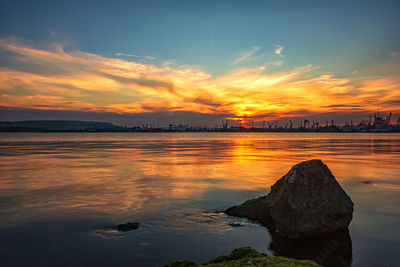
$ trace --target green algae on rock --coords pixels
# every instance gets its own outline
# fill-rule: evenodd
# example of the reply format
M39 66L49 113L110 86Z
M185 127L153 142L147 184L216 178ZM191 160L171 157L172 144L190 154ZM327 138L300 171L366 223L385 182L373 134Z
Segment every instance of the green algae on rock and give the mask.
M288 266L299 267L317 267L321 266L310 260L297 260L289 258L277 256L269 256L263 253L260 253L254 249L250 247L242 247L232 251L229 255L224 255L218 256L210 260L210 261L199 264L194 263L196 262L185 260L172 262L163 266L168 267L229 267L273 267L284 267Z

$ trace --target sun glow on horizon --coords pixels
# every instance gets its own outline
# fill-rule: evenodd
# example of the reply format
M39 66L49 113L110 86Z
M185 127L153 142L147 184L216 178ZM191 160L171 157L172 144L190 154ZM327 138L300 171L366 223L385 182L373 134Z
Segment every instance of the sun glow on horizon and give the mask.
M8 65L0 68L0 105L4 107L49 110L69 110L99 112L128 113L174 112L184 111L211 114L225 114L227 119L240 119L247 123L251 121L266 121L303 116L307 114L314 114L334 112L345 113L382 111L400 114L400 85L398 76L324 73L318 66L307 65L279 71L264 66L235 68L222 75L215 76L196 66L163 64L157 65L124 60L119 58L110 58L78 50L66 51L61 44L53 44L47 49L34 47L21 39L13 38L2 38L0 42L0 51L7 55ZM275 54L282 55L283 46L276 47ZM256 53L260 47L251 52Z

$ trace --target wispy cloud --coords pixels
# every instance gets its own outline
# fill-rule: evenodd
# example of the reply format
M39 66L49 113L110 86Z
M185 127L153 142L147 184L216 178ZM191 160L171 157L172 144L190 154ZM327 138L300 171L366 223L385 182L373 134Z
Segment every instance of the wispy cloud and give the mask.
M244 61L248 59L255 54L260 50L260 47L256 46L254 46L251 50L244 52L241 56L231 63L231 65L235 65Z
M276 66L282 66L284 63L284 61L278 60L276 61L274 61L270 63L271 65Z
M391 56L394 57L399 57L400 55L400 51L395 51L391 53Z
M141 58L142 58L150 60L153 60L158 59L158 58L150 56L146 56L140 55L131 54L121 53L119 52L114 55L119 56L130 57Z
M310 65L296 67L271 73L265 67L249 68L237 68L223 75L214 76L200 67L172 64L155 65L115 58L110 58L78 50L67 51L60 45L54 44L45 48L38 48L18 39L0 38L0 52L8 52L7 61L0 61L0 106L15 108L25 108L45 110L67 110L122 113L175 112L192 112L212 114L228 114L229 118L240 117L258 120L266 120L333 112L352 113L354 106L363 112L390 111L399 115L400 84L398 76L380 77L376 75L365 78L361 75L324 73ZM256 47L245 56L248 58L260 49ZM275 65L283 64L276 60Z
M284 48L284 46L280 45L276 45L276 49L274 51L275 54L282 57L282 55L283 57L282 52Z

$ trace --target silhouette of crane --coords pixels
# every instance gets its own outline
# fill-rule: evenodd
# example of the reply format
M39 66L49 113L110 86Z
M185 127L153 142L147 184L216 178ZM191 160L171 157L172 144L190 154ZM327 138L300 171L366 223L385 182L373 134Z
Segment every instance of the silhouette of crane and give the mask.
M308 119L304 119L304 124L303 124L305 129L306 128L308 127L306 126L310 127L310 121Z
M390 125L390 122L392 114L391 111L386 120L386 124L389 125Z

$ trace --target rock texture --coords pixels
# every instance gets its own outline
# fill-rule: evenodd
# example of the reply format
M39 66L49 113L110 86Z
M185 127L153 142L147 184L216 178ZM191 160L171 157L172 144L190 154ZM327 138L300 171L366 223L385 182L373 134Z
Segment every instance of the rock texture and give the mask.
M249 247L244 247L233 250L229 255L224 255L218 256L210 260L210 261L198 264L192 261L185 260L172 262L163 267L257 267L261 266L270 267L284 267L288 266L299 267L317 267L321 266L310 260L297 260L283 257L275 256L269 256L263 253L260 253L253 249Z
M290 171L276 182L272 187L269 194L260 198L247 201L241 205L230 208L225 211L228 215L243 217L261 222L273 231L278 234L288 238L297 239L307 238L341 230L346 229L352 219L353 209L353 203L350 198L341 187L327 166L320 160L310 160L298 164L292 167Z

